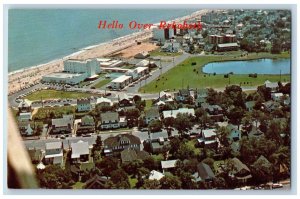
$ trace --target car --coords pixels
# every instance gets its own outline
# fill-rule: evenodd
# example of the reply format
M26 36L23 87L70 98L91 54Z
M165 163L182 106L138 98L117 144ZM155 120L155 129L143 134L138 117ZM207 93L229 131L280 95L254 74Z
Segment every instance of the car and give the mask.
M273 189L280 188L282 188L284 186L280 183L274 183L272 186Z
M96 89L93 85L91 88L92 89Z
M106 93L105 96L111 96L113 94L109 93Z

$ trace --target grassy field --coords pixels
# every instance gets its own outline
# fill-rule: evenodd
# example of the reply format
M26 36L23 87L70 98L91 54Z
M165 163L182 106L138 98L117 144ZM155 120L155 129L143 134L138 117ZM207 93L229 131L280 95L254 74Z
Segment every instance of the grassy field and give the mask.
M154 93L159 91L168 89L175 90L189 86L191 88L206 88L204 87L221 88L230 85L234 84L242 86L255 86L263 84L267 80L272 81L280 81L280 75L262 75L258 74L257 78L252 78L247 75L237 75L239 74L230 75L230 78L224 78L224 75L220 75L204 74L201 69L204 65L211 62L215 62L243 60L250 60L264 58L288 58L290 55L287 53L283 53L279 55L275 55L268 53L253 53L246 56L241 57L234 53L233 55L227 54L228 55L208 56L196 57L192 57L184 61L176 66L172 69L161 76L157 78L139 90L141 92L150 93ZM290 75L281 75L281 81L285 82L290 80ZM196 66L192 66L192 62L196 62Z
M102 80L93 86L96 88L100 88L112 81L112 79L106 79Z
M53 118L58 118L63 116L61 115L68 114L74 114L75 112L76 107L72 106L66 106L62 107L51 107L39 108L36 114L33 115L33 119L42 120L46 118L50 117L50 113L53 113Z
M145 111L150 109L152 106L152 100L145 100L146 104L144 111L145 109Z
M80 182L76 182L72 187L74 189L82 189L85 184L85 183Z
M132 188L135 188L136 184L138 181L137 179L132 176L130 177L129 178L130 187Z
M42 99L44 100L49 99L63 99L70 98L68 99L74 98L74 99L86 97L89 97L96 94L84 93L72 91L66 91L48 90L41 90L33 93L32 93L25 97L27 99L31 101L38 101Z
M166 52L161 52L158 48L158 50L151 51L149 54L151 55L149 56L155 56L153 57L158 56L178 56L184 54L181 52L172 53Z

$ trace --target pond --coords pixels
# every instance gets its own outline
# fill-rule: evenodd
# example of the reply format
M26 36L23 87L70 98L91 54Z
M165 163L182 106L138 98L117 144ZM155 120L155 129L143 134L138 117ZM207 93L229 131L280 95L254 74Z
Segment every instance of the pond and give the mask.
M204 73L229 74L228 73L232 72L235 74L248 74L252 73L263 74L290 74L290 70L291 66L290 59L256 59L258 60L237 61L215 62L207 64L202 68Z

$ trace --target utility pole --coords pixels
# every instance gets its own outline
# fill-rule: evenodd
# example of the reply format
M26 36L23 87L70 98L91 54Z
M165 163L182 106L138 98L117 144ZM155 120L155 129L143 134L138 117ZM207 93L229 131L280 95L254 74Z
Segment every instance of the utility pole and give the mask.
M281 69L280 71L280 83L281 81Z

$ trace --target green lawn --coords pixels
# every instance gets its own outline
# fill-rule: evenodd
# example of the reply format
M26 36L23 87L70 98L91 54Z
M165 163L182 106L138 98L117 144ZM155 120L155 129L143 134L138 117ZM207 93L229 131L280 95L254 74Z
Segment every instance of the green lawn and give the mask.
M106 79L102 80L93 86L96 88L100 88L112 81L112 79Z
M200 151L201 153L200 149L195 147L195 146L197 142L197 140L195 139L191 140L190 139L187 143L186 141L186 144L189 148L193 150L195 155L200 155Z
M145 100L146 104L145 109L145 111L150 109L152 106L152 100Z
M145 86L140 88L140 92L153 93L163 90L169 89L173 90L177 90L181 88L185 88L188 86L191 88L206 88L204 87L221 88L227 85L235 84L243 86L255 86L263 84L267 80L272 81L280 81L280 76L278 75L258 75L257 78L252 78L247 75L239 75L235 74L230 76L230 78L224 78L224 75L220 75L204 74L201 69L205 64L212 62L232 61L237 60L247 60L265 58L286 58L290 56L289 54L283 53L279 55L275 55L268 53L258 53L260 54L253 53L243 57L237 56L235 52L233 55L227 54L228 55L208 56L196 57L192 57L184 61L173 68L161 76L157 78ZM281 77L281 81L285 82L290 80L290 75L282 75ZM192 66L192 62L196 62L196 66Z
M85 183L80 182L76 182L72 187L74 188L72 189L82 189L85 184Z
M135 188L136 184L138 181L137 179L132 176L130 176L129 179L130 186L131 188Z
M66 91L48 90L41 90L30 94L27 96L25 98L31 101L36 101L50 99L63 99L70 98L68 99L74 98L74 99L86 97L89 97L96 94L84 93L72 91Z
M173 53L167 52L161 52L158 48L158 50L151 51L149 54L151 55L149 56L155 56L153 57L158 56L178 56L184 54L181 52L177 52Z
M61 115L68 114L74 114L75 112L76 107L72 106L65 106L61 107L49 107L39 108L36 114L33 115L33 119L42 120L46 118L49 118L51 113L53 113L53 118L58 118L63 116Z

